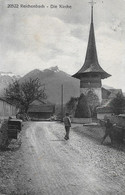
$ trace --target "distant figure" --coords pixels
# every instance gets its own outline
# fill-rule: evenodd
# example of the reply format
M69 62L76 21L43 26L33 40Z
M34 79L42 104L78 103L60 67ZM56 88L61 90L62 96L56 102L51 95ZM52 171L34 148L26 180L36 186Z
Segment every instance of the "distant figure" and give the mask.
M103 144L103 143L107 136L109 136L111 140L111 144L112 142L112 132L113 124L111 123L109 119L108 118L105 124L106 130L105 131L105 135L103 136L101 144Z
M69 134L71 125L71 121L69 115L69 113L66 113L66 115L63 120L64 122L66 133L65 137L63 138L66 140L70 139L69 138Z

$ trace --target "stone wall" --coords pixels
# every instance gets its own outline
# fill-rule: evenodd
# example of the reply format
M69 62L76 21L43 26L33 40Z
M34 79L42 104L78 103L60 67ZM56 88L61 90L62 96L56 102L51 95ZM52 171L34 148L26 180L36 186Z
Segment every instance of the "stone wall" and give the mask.
M0 123L0 148L2 148L6 147L7 142L8 138L8 132L7 134L8 128L8 120L2 120Z

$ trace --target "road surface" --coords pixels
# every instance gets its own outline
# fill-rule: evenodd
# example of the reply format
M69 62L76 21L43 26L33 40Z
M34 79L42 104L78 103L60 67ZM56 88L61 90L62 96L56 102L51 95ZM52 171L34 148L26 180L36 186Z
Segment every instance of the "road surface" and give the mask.
M55 122L30 122L25 132L25 139L23 140L22 147L24 151L25 161L30 176L33 182L32 190L34 195L100 195L124 195L125 193L125 160L124 153L102 145L97 141L90 139L82 134L78 133L72 129L70 135L70 140L66 141L64 138L65 133L63 125L59 123Z

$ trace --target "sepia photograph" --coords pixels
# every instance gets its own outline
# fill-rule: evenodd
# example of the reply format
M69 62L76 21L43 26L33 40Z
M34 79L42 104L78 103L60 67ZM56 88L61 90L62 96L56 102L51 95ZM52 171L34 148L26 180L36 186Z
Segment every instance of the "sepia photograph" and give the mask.
M0 0L0 195L125 195L125 0L44 0Z

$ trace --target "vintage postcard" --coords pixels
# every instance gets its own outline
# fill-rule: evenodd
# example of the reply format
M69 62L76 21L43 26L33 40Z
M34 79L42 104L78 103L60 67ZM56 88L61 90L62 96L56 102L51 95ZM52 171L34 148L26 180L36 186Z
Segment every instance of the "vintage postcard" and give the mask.
M125 195L125 190L124 180L125 175L125 75L125 0L48 0L0 0L0 195L94 195Z

